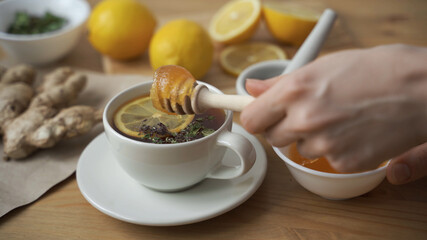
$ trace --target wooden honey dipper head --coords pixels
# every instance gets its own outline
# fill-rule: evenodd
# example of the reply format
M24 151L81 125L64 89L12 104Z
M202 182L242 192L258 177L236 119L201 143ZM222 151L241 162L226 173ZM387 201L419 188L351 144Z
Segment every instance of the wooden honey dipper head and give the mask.
M249 96L227 95L210 92L205 85L197 84L196 80L189 71L182 67L174 65L166 65L157 69L154 74L154 80L150 91L150 95L154 107L166 113L185 114L195 114L201 113L210 108L222 108L237 111L241 111L247 104L253 100L253 97Z
M166 113L187 114L195 114L191 107L191 97L195 87L197 84L195 79L189 71L182 67L174 65L166 65L157 69L154 74L154 80L150 91L150 95L154 107Z

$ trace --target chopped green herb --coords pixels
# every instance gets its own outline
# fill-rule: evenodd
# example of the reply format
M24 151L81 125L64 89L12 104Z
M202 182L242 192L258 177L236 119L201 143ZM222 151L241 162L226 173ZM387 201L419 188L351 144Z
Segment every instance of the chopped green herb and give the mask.
M202 132L203 135L206 136L207 136L213 133L215 131L212 129L203 129Z
M37 34L55 31L61 28L66 24L67 20L61 17L56 16L50 13L51 12L46 12L43 17L32 16L25 12L16 12L14 20L7 30L7 33L14 34Z

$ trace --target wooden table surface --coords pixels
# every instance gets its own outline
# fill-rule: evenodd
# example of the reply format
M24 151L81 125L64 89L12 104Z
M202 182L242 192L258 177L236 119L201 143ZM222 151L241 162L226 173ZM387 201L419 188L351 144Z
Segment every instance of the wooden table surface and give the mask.
M267 175L262 185L252 197L240 206L222 215L209 220L189 225L170 227L153 227L130 224L105 215L90 205L82 196L77 186L75 175L54 187L34 203L14 210L0 219L0 239L400 239L427 239L427 178L401 186L394 186L385 181L379 187L367 194L350 200L340 201L326 200L305 190L293 179L282 161L278 158L262 136L257 137L266 150L268 161ZM321 54L349 48L364 47L393 43L402 43L427 46L427 0L370 0L354 1L324 0L322 1L300 1L335 9L339 15L339 20L335 26ZM54 66L67 65L106 73L131 73L152 75L147 54L133 61L119 62L104 58L92 49L86 38L82 38L79 44L73 52ZM170 20L178 18L187 18L198 22L206 27L215 11L226 1L213 1L183 0L177 1L159 0L145 2L157 17L159 26ZM216 59L211 69L203 80L218 87L227 93L234 93L235 78L223 73ZM262 25L253 39L276 43ZM291 57L297 50L293 47L281 45ZM217 54L222 48L217 45L215 49ZM239 121L236 113L235 122Z

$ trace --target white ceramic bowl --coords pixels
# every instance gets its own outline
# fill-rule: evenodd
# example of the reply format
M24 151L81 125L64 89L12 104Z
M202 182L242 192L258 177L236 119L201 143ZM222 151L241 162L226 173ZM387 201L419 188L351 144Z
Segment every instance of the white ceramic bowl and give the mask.
M280 149L275 147L273 148L276 153L285 163L291 174L296 180L301 185L307 190L327 199L340 200L356 197L371 191L381 183L385 177L387 164L376 169L364 172L357 173L341 174L327 173L310 169L294 162L287 157L288 149L284 148Z
M254 64L250 66L244 70L242 72L238 77L236 83L236 90L238 94L243 95L249 95L245 87L246 79L250 78L263 80L277 76L283 73L284 70L289 63L289 60L269 60L271 61L266 61Z
M1 45L8 55L20 62L36 65L42 65L47 64L59 59L69 53L78 41L84 28L84 24L90 13L90 5L84 0L5 0L0 3L0 41ZM31 15L35 15L42 16L47 10L53 14L67 19L66 25L59 30L52 32L42 34L28 35L22 35L6 34L7 29L12 22L17 11L25 11Z

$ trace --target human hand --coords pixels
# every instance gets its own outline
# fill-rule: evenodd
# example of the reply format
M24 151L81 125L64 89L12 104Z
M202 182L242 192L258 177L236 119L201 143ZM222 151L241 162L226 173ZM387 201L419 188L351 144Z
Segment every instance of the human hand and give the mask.
M427 141L427 98L426 94L427 84L427 70L424 65L427 60L427 49L400 45L390 45L370 49L345 51L325 56L305 66L290 74L263 81L247 80L246 89L257 98L241 112L241 123L250 133L265 133L266 138L273 146L282 147L295 141L299 142L300 153L307 157L326 156L334 168L342 172L367 170L376 167L381 163Z

